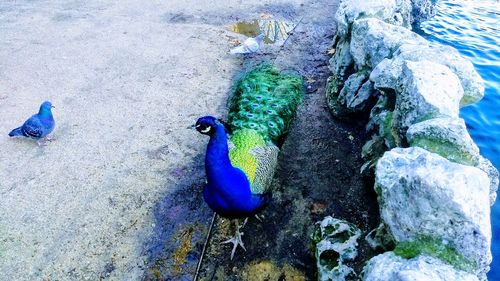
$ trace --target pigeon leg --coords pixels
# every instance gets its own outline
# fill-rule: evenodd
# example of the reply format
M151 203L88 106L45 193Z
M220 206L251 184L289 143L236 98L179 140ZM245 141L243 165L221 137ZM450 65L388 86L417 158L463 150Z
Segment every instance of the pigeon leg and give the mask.
M231 257L230 255L231 260L233 259L235 252L239 244L246 252L246 248L245 248L241 237L242 237L244 233L242 232L240 232L240 228L244 227L244 226L246 223L247 219L246 218L244 224L240 227L238 224L238 220L235 220L236 224L236 232L234 236L227 240L222 242L221 244L233 243L233 248L231 252Z
M40 140L36 140L37 146L39 147L46 146L46 143L44 139L38 139Z

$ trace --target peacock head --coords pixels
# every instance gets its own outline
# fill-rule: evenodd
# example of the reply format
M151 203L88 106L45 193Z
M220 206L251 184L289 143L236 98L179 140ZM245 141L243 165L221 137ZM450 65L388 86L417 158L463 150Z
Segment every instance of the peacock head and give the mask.
M220 119L216 118L212 116L203 116L198 119L195 125L196 130L202 134L209 135L209 136L213 135L218 127L219 126L223 126L223 127L227 133L231 133L231 131L228 124Z

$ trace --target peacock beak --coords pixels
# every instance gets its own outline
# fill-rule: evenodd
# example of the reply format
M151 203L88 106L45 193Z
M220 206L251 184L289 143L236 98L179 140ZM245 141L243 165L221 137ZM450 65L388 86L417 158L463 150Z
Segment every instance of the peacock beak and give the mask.
M196 125L194 124L189 126L188 125L187 129L195 129Z

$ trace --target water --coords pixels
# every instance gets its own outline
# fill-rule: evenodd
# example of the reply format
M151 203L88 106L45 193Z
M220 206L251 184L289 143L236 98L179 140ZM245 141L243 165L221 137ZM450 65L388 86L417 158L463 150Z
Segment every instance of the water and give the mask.
M265 35L264 42L266 44L283 44L289 36L289 32L293 30L296 25L296 23L284 20L277 20L270 18L266 18L262 19L257 19L249 21L243 21L235 23L231 26L231 30L238 33L243 34L250 37L254 37L262 33Z
M461 109L461 117L465 119L470 134L481 150L481 154L487 158L500 170L500 2L496 0L452 0L443 0L438 3L436 16L421 24L420 28L429 40L439 42L453 46L465 57L471 61L485 82L485 97L479 102ZM500 200L497 200L492 209L491 215L493 239L492 244L493 262L488 276L489 280L500 280Z

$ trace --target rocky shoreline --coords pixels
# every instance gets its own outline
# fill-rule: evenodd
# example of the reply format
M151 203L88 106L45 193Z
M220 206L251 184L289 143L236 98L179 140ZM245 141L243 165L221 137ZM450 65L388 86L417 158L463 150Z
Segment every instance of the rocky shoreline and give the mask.
M345 119L358 115L370 116L365 130L372 137L363 147L362 153L365 163L360 172L375 178L374 188L378 197L382 225L366 236L369 245L387 251L369 260L363 270L361 280L485 280L492 258L490 249L491 241L490 207L495 200L498 183L498 172L489 161L481 156L478 148L469 135L464 122L459 116L459 108L481 100L484 94L483 81L469 61L461 57L454 48L429 42L412 30L412 26L433 15L434 0L403 0L379 1L342 0L335 17L338 29L334 42L335 52L330 61L331 74L327 87L327 98L330 109L336 117ZM339 239L338 230L346 225L337 221L331 224L330 234L323 234L315 241L319 280L330 280L332 276L345 278L350 276L343 263L346 255L352 258L352 246L357 244L356 239ZM331 241L331 249L336 255L324 249L325 241ZM325 218L320 229L327 229L325 225L332 218ZM353 234L359 236L357 231L344 232L343 236ZM345 242L345 248L337 246Z

